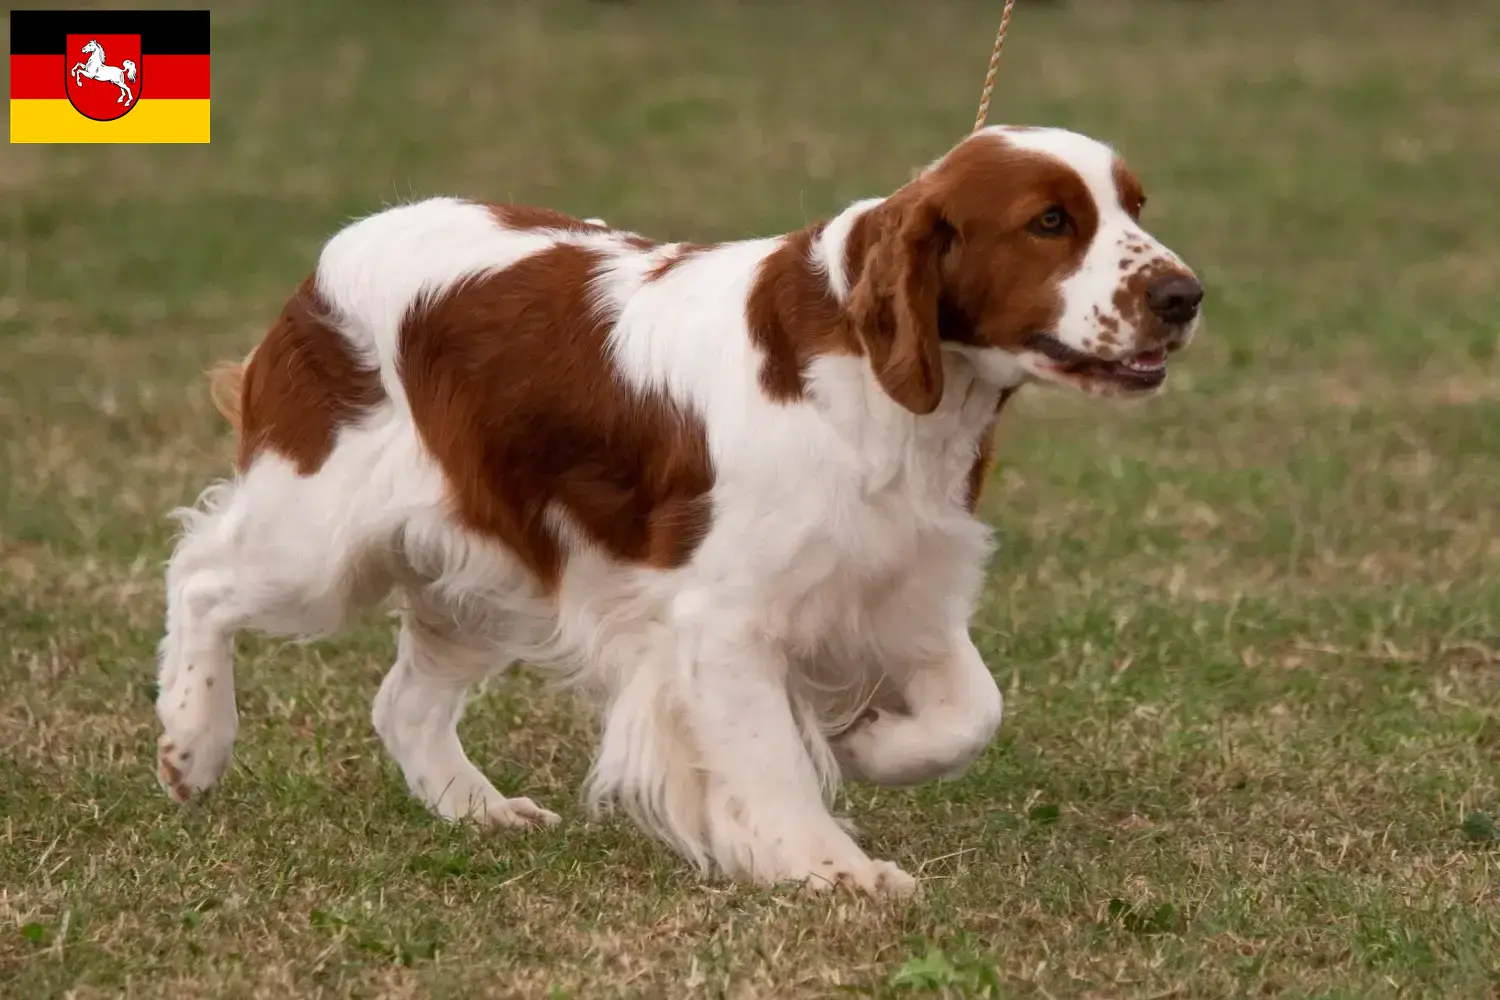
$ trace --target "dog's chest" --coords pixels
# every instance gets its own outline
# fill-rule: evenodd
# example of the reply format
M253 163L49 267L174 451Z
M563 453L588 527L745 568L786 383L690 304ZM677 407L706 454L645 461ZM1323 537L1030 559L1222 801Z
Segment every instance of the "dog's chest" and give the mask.
M889 465L829 472L820 490L822 514L806 524L774 586L787 616L790 639L803 648L823 647L832 639L844 646L889 627L900 628L900 618L943 618L942 608L953 601L968 601L968 582L987 552L988 532L963 505L967 480L977 454L977 430L968 440L928 442Z

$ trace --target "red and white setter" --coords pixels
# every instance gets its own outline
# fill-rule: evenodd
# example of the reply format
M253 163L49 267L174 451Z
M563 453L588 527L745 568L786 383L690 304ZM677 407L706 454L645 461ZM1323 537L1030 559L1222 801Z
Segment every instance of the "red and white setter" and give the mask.
M896 863L869 858L827 806L839 778L905 785L958 774L988 745L1002 718L1002 696L967 631L991 539L976 513L999 409L1026 382L1056 383L1099 394L1151 394L1165 382L1167 357L1192 339L1203 289L1179 258L1141 228L1142 186L1110 147L1066 130L992 127L968 137L889 197L865 200L793 234L714 245L667 243L543 209L436 198L383 210L340 231L252 355L215 373L215 400L238 429L237 471L188 510L167 574L168 611L160 655L160 782L179 801L213 786L226 766L237 730L231 639L243 627L302 639L336 634L358 609L393 595L401 617L397 658L374 699L373 724L416 796L441 815L521 828L558 819L529 798L501 794L467 757L455 732L470 684L519 660L549 665L597 699L601 733L585 796L592 807L618 806L702 869L765 884L790 881L900 894L916 884Z

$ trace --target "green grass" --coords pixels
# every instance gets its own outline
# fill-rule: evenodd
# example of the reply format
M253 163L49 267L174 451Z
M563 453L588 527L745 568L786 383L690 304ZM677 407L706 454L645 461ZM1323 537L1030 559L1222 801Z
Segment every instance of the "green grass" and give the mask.
M462 723L468 750L501 786L562 811L561 828L520 836L441 826L411 801L368 727L368 702L394 650L388 621L315 647L242 640L237 762L209 801L179 810L155 788L153 688L169 510L226 470L232 444L209 404L200 370L253 344L339 223L402 197L443 192L544 203L667 237L704 240L781 231L898 184L967 130L1000 2L833 0L795 4L672 1L412 4L215 4L214 142L204 147L7 147L0 170L0 996L494 996L1491 997L1500 993L1500 243L1500 7L1474 3L1020 2L1004 61L993 119L1067 125L1116 142L1147 182L1150 226L1198 267L1209 286L1209 326L1162 398L1134 406L1032 391L1007 413L987 513L1003 540L974 634L1010 698L1003 735L967 777L910 792L847 791L874 849L927 880L918 903L813 900L702 881L625 824L583 822L575 798L593 740L583 713L530 677L491 686Z

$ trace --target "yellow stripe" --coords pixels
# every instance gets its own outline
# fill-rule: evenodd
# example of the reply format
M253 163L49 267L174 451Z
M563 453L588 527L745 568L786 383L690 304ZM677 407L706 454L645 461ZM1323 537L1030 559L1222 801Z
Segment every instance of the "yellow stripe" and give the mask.
M102 122L84 117L66 100L10 100L10 142L15 143L206 143L210 141L210 100L152 100L147 98L120 119Z

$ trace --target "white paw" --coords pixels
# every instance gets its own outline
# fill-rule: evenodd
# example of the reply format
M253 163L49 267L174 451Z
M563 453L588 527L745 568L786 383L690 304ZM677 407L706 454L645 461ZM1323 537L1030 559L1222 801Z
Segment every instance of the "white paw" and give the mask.
M429 800L429 805L443 818L453 821L472 821L487 827L525 828L552 825L560 821L560 816L524 797L508 798L499 793L489 782L481 777L459 777L445 784L440 796L435 803Z
M161 786L174 801L184 804L196 795L210 789L217 783L231 756L234 737L232 730L225 737L212 731L200 730L185 736L165 733L158 740L157 778Z
M917 880L892 862L876 859L860 858L856 861L838 861L829 857L814 863L802 882L803 890L813 893L822 893L842 888L877 896L905 897L915 894L918 889Z
M163 732L158 741L156 777L164 790L177 802L185 802L216 784L230 760L238 723L232 695L216 675L194 670L192 665L179 669L170 662L162 674L162 686L156 708Z
M505 805L499 813L487 813L487 822L491 825L523 828L537 826L550 826L560 822L560 815L539 806L527 797L505 798Z

